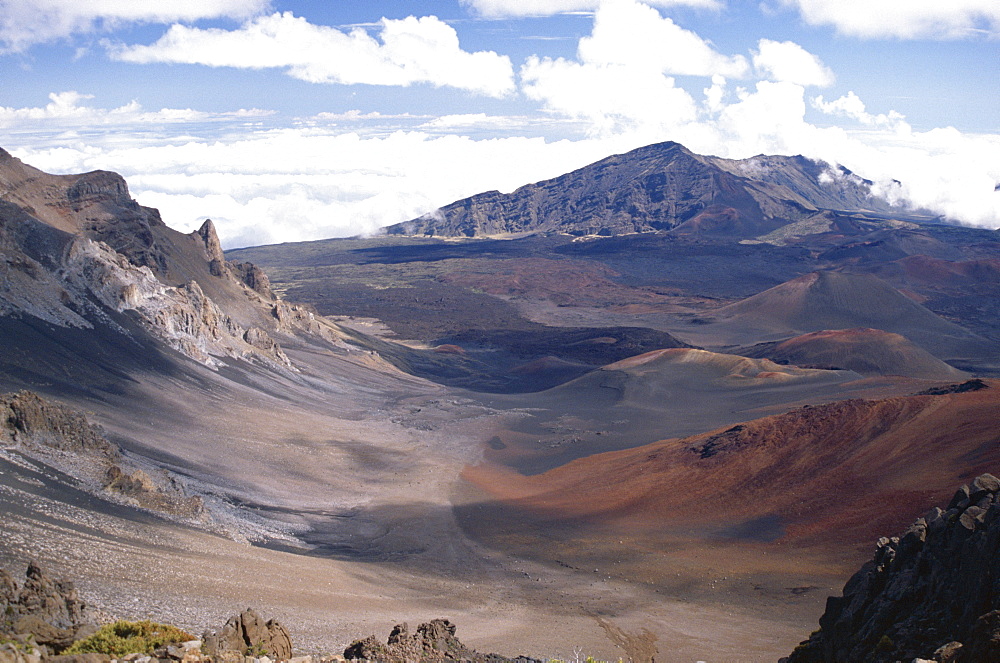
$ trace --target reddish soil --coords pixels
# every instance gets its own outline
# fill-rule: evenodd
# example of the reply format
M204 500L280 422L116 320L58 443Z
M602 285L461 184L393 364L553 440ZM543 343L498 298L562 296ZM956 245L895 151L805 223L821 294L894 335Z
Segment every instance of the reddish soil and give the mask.
M933 505L946 505L955 487L982 472L1000 472L1000 383L992 381L988 390L937 396L919 395L871 401L858 399L808 407L687 438L666 440L632 449L589 456L536 476L525 477L501 467L483 465L467 468L464 476L495 500L484 509L484 523L471 528L476 535L497 545L516 548L529 531L541 538L530 545L533 555L562 555L559 560L580 559L580 547L609 553L627 540L629 550L656 553L620 566L621 572L660 583L667 576L697 576L708 567L719 573L847 573L867 557L878 536L900 530Z
M790 339L775 346L766 356L774 361L793 364L803 367L848 369L864 375L897 375L927 379L961 379L965 374L933 356L901 335L870 328L854 328L813 332Z

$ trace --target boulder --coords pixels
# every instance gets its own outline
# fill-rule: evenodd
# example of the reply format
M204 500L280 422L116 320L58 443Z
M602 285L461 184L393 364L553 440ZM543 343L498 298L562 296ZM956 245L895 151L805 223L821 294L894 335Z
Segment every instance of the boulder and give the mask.
M218 633L206 633L203 638L206 652L212 656L229 651L234 651L244 655L249 654L265 654L277 660L287 660L291 658L292 648L291 638L284 626L272 619L266 622L253 610L249 608L241 613L230 618Z
M20 618L13 624L13 632L17 634L31 634L36 643L48 647L54 651L60 651L69 647L76 639L76 629L70 628L59 628L45 621L38 616L32 614Z
M85 622L86 605L79 597L73 583L69 581L52 581L36 562L31 562L27 569L25 582L19 594L17 611L19 615L36 616L55 627L65 629L76 628Z
M0 570L0 633L22 643L34 643L53 652L59 652L77 640L89 636L97 627L88 620L86 604L80 599L72 582L51 580L36 562L29 562L24 585L20 588L6 571Z
M42 659L41 651L36 648L20 646L13 643L0 644L0 663L40 663Z
M108 663L112 660L110 655L98 653L83 653L85 654L64 655L49 657L45 663Z

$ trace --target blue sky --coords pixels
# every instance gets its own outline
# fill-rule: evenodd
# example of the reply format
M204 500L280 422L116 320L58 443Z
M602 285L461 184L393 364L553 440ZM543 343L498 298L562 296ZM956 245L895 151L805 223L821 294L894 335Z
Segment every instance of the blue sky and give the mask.
M122 172L140 203L160 208L166 223L186 232L212 217L227 247L368 233L486 189L506 191L645 144L674 139L701 153L740 158L760 153L802 154L842 164L875 181L901 205L927 206L957 223L1000 228L1000 13L996 0L903 3L896 0L460 0L405 1L267 0L0 0L0 147L49 172L80 172L99 168Z

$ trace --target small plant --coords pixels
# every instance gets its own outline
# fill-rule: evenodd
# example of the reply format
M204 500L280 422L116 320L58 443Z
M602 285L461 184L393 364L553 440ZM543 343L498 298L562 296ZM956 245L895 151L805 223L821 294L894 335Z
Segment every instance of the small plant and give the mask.
M265 656L270 656L271 654L270 650L265 647L263 643L257 642L247 649L246 655L251 657L258 658Z
M64 653L69 654L98 653L114 656L123 656L131 653L152 654L157 648L172 644L194 640L193 636L173 626L156 623L146 620L135 622L121 620L101 627L96 633L71 645Z
M883 635L875 647L875 653L883 653L891 651L895 648L894 642L887 635Z

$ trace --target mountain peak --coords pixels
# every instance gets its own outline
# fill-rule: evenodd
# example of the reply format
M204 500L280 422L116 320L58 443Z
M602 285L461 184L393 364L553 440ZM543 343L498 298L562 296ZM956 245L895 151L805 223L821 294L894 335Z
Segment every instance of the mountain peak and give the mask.
M213 223L211 219L206 219L200 228L192 234L194 234L200 237L205 246L206 255L210 261L217 260L221 262L225 261L223 250L220 241Z
M842 168L804 157L760 156L742 160L697 155L681 144L669 141L641 147L623 154L614 155L561 176L521 187L509 195L491 191L454 202L426 216L386 228L389 234L481 237L541 233L606 236L653 232L673 232L677 234L751 239L810 217L825 209L890 211L888 204L872 196L871 183Z

